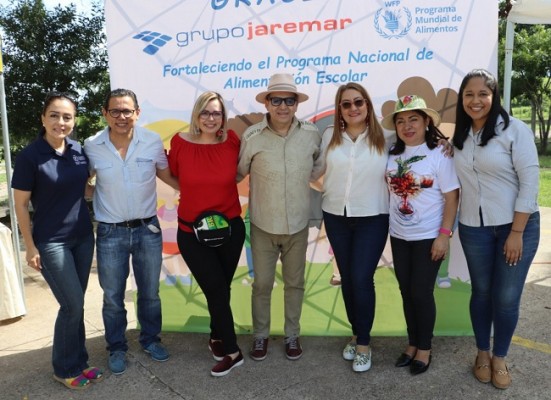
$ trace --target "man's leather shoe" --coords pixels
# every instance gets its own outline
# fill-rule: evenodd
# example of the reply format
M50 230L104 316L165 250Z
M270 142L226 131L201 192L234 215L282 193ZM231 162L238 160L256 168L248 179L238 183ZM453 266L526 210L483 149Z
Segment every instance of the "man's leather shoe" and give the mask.
M410 365L413 359L412 357L405 353L402 353L396 361L395 363L395 367L405 367Z
M429 355L429 359L427 364L421 361L413 359L410 365L410 371L412 375L417 375L423 373L427 371L430 365L432 357L432 355Z

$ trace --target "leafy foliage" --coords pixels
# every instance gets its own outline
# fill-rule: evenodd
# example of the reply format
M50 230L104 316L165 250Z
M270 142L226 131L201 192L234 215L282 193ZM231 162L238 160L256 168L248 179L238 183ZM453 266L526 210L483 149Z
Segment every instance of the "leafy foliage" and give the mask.
M536 118L541 154L546 154L551 123L551 27L544 25L516 25L515 30L513 58L513 66L511 88L511 98L523 101L530 105ZM505 51L505 21L502 20L500 26L499 61L503 62ZM500 81L503 81L503 73L504 65L500 70ZM505 7L505 2L501 2L500 7Z
M83 139L101 128L101 97L109 87L103 11L99 3L95 2L89 15L78 15L74 4L66 7L58 6L52 10L46 10L42 0L11 0L10 6L0 7L0 23L3 33L3 54L10 141L13 148L20 148L35 137L39 127L43 101L46 93L52 90L71 92L79 101L79 111L78 138Z

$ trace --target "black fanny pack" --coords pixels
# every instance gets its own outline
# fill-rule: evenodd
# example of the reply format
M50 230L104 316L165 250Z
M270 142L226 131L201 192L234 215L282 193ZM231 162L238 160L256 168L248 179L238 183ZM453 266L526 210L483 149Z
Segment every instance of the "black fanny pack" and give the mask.
M203 244L210 247L218 247L229 241L231 234L231 228L229 219L222 213L215 211L205 211L198 216L193 223L187 222L178 217L178 221L191 228L192 228L199 243Z

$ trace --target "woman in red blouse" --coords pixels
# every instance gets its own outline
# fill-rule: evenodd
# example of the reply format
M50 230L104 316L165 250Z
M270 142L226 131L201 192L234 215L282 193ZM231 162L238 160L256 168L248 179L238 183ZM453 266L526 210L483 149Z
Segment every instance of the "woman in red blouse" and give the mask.
M199 96L193 108L189 132L179 132L171 139L171 148L168 158L172 174L178 178L180 186L180 198L178 210L179 219L177 241L179 249L184 259L206 297L211 318L209 347L215 360L219 362L211 370L212 376L224 376L235 367L243 364L243 356L237 344L233 318L230 302L231 283L240 258L245 236L245 226L240 216L241 210L236 182L237 165L240 145L240 140L234 131L226 129L227 115L222 97L216 92L207 92ZM216 211L225 215L230 222L231 235L228 241L217 247L210 247L199 242L190 226L200 214L206 211Z

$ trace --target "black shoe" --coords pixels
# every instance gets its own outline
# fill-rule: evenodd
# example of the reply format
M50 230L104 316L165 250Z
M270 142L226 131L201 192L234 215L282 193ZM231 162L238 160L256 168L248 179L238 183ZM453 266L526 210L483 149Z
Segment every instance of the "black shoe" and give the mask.
M410 365L410 371L412 375L417 375L423 373L427 371L430 365L432 357L432 355L429 355L429 360L427 364L421 361L413 359Z
M396 361L395 363L395 367L405 367L411 364L411 363L413 359L411 356L405 353L402 353Z

